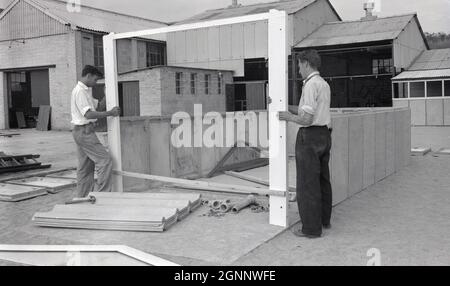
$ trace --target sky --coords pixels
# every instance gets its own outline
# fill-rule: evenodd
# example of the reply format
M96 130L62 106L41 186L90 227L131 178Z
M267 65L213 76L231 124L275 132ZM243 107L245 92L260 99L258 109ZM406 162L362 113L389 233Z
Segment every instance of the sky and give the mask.
M82 4L99 8L106 9L166 22L171 22L185 19L209 9L213 9L224 8L231 4L232 0L125 0L78 0ZM417 12L422 27L425 32L445 32L450 33L450 0L374 0L380 3L380 11L374 14L382 17L387 16ZM367 0L329 0L343 20L352 20L361 18L364 13L363 8L363 4ZM267 2L273 2L276 0L238 0L238 2L244 5ZM0 7L4 9L12 0L0 0Z

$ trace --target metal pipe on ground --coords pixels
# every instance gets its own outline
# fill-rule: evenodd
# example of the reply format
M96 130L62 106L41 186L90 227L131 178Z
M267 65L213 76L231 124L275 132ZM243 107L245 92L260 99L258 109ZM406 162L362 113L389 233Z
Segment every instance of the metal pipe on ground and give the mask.
M249 195L246 199L236 204L232 207L231 211L236 214L237 213L243 209L249 206L249 205L256 204L256 197L252 195Z

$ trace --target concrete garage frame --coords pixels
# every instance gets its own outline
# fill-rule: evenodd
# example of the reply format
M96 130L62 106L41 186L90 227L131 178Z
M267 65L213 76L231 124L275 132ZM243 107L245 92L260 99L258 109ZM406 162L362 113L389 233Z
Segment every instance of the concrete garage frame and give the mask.
M260 21L268 21L268 47L269 69L269 131L269 164L270 224L285 227L289 227L287 212L288 203L287 192L288 181L287 168L287 123L279 120L277 115L278 111L288 111L288 63L287 12L277 10L271 10L266 13L181 25L131 32L115 34L114 33L104 36L104 55L107 108L109 109L119 105L117 81L117 70L116 41L120 39L149 36L158 34L207 28L233 24ZM114 180L114 191L123 192L123 181L121 177L125 176L169 182L173 179L143 174L135 174L122 171L120 127L120 118L108 118L108 136L110 152L113 158L115 171ZM174 179L180 183L183 179Z

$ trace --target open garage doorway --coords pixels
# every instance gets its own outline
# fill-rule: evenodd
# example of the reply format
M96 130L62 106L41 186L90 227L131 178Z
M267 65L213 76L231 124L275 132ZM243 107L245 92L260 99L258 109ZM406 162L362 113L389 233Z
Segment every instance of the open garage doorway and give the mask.
M48 69L43 69L39 70L19 70L6 73L7 79L8 112L9 128L35 128L39 112L39 107L42 105L50 105L49 78L49 74Z

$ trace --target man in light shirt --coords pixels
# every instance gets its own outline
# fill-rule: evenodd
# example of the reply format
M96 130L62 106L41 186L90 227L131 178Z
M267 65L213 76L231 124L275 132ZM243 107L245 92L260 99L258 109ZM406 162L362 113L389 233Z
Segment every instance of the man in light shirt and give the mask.
M72 131L73 137L77 146L78 159L77 178L77 197L86 197L90 192L94 191L94 178L95 168L97 165L98 171L98 179L97 177L98 192L111 192L112 186L112 160L110 154L100 142L95 133L95 124L97 119L120 115L120 109L116 107L109 111L97 111L97 108L106 110L105 98L99 103L92 95L92 89L96 84L98 79L103 77L102 73L95 67L87 65L82 72L82 77L73 90L71 97L71 112L72 120L71 122L74 126Z
M302 94L298 108L292 109L288 112L279 112L279 119L299 124L300 128L297 135L296 148L297 186L297 201L302 224L302 229L294 229L294 234L301 237L316 238L321 236L323 228L327 229L331 227L330 223L332 206L332 190L330 180L329 164L331 144L331 132L330 125L331 121L330 108L330 88L328 84L320 75L318 71L322 62L316 50L307 50L298 55L299 70L304 80Z

